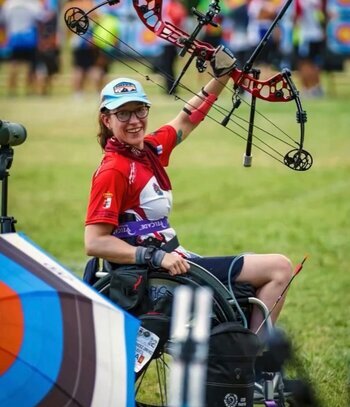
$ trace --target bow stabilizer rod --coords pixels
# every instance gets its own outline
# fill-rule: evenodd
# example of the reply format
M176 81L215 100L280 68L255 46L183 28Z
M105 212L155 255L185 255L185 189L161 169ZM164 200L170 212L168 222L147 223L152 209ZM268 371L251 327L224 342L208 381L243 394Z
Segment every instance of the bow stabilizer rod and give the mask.
M256 106L256 97L253 93L251 97L250 114L248 132L246 146L246 150L243 157L243 166L246 167L250 167L252 164L252 157L253 159L252 153L253 135L255 118ZM251 69L254 78L259 80L260 71L259 69L255 69Z

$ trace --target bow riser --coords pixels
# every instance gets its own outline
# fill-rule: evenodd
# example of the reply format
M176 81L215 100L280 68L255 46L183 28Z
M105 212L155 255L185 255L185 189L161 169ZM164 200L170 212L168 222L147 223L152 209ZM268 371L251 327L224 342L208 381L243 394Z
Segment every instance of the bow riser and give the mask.
M263 81L255 79L250 75L244 73L238 69L234 69L231 74L231 77L236 85L239 86L257 98L267 101L272 102L288 102L294 100L294 96L289 84L284 77L283 74L279 73L268 79Z
M159 24L159 29L154 31L155 34L161 38L168 41L174 45L180 48L184 48L184 45L189 38L189 34L176 27L171 23L166 21ZM213 56L215 49L209 44L198 40L194 40L189 46L187 50L190 54L201 55L206 60L210 60Z

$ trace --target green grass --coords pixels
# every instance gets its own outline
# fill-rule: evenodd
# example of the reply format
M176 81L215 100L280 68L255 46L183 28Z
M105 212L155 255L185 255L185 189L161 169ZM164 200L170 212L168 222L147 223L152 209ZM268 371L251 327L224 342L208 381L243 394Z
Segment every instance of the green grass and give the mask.
M223 128L208 119L174 152L169 170L173 184L175 202L171 222L178 232L182 244L196 252L204 254L230 254L244 251L261 252L280 252L286 254L296 263L308 252L309 256L304 269L293 283L280 322L293 340L293 345L307 370L324 405L335 407L347 407L350 337L349 317L350 181L349 94L342 88L336 97L304 102L308 115L306 147L314 156L314 165L310 171L303 173L293 172L255 149L253 167L248 169L241 166L244 142ZM80 102L68 93L56 88L53 96L44 98L34 97L5 98L3 90L0 95L1 119L23 123L29 132L26 143L15 148L14 161L10 170L8 212L18 220L16 227L80 276L86 260L83 247L84 218L91 176L102 156L96 141L98 97L91 92ZM160 90L148 82L146 86L153 103L149 123L150 130L172 118L182 106L182 102L161 94ZM295 106L259 102L258 109L297 138L299 130L294 120ZM230 96L225 92L219 104L230 106ZM185 79L195 88L201 88L195 77ZM247 115L247 109L242 106L240 114Z

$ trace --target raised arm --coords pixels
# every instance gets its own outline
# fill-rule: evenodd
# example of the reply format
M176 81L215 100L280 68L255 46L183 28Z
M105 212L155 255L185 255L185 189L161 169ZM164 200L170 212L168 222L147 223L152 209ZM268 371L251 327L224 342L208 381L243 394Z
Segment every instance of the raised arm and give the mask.
M230 73L236 64L236 59L228 49L222 46L219 46L216 51L211 62L211 64L215 78L211 79L202 89L198 94L191 98L177 116L171 121L168 124L175 128L177 132L179 141L183 141L203 120L218 97L226 85L230 78Z

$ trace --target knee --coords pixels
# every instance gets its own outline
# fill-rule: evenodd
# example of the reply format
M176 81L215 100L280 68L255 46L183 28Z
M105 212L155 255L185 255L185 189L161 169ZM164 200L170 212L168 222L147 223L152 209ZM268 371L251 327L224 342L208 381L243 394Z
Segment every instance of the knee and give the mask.
M275 256L273 269L274 271L273 275L273 279L279 284L284 285L286 285L292 277L293 274L292 263L289 258L283 255L277 254Z

